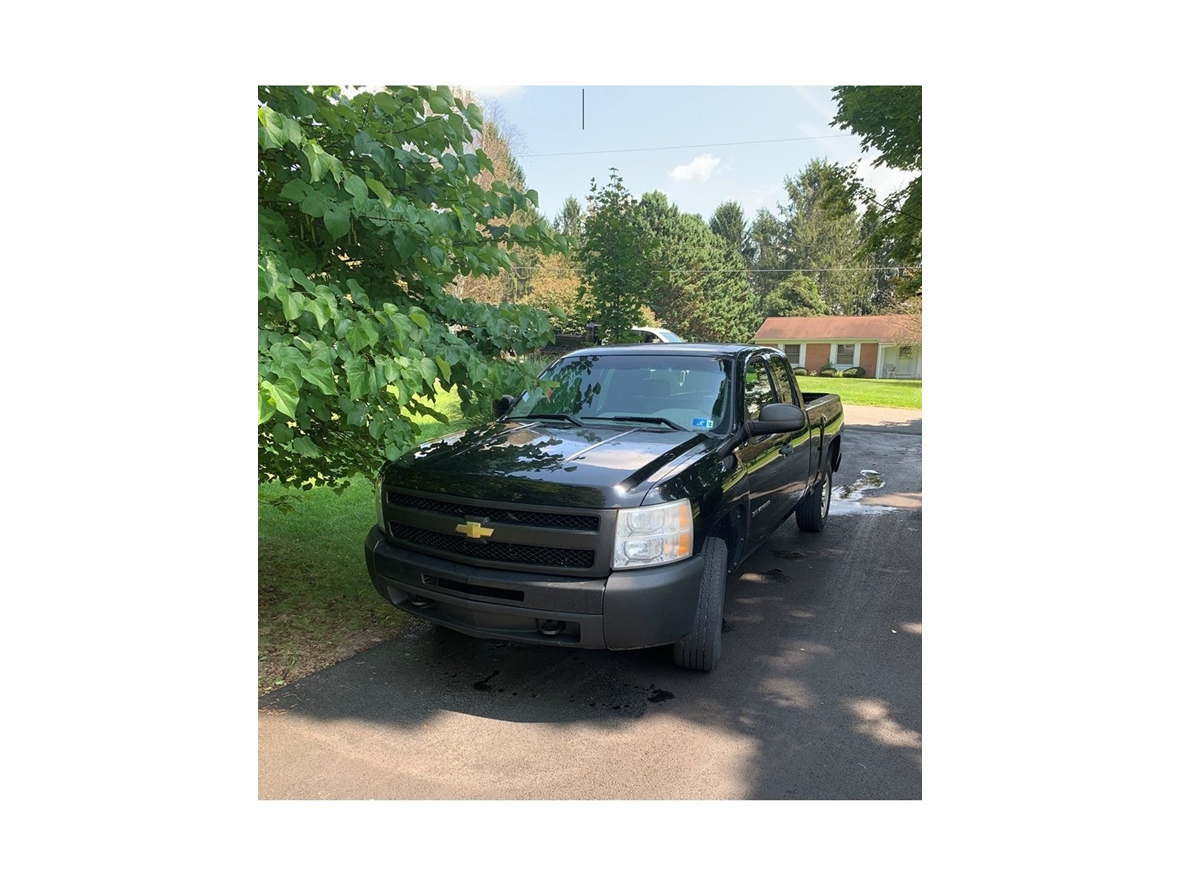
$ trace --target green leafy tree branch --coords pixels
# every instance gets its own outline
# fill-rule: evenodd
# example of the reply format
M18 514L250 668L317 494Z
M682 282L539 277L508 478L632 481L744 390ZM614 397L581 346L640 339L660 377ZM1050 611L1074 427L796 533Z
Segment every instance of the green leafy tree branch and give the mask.
M460 275L487 276L510 266L507 248L526 245L547 254L567 251L564 239L534 225L492 223L537 205L536 192L523 192L497 180L485 189L475 179L492 165L482 150L468 148L483 122L478 106L458 100L447 87L393 87L350 95L339 87L260 87L258 99L258 421L259 477L294 485L346 485L355 474L372 474L383 458L397 455L415 442L414 414L439 416L429 405L436 388L458 391L465 413L473 414L496 393L525 386L524 368L499 358L504 352L531 349L553 339L547 312L533 308L480 304L448 294L447 287Z

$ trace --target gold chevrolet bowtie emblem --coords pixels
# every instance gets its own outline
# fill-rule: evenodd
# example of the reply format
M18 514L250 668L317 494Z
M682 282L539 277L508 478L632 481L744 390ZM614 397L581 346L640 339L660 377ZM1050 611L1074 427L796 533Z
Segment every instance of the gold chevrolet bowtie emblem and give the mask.
M468 537L469 539L477 541L491 536L494 530L483 526L481 522L470 520L455 527L455 531Z

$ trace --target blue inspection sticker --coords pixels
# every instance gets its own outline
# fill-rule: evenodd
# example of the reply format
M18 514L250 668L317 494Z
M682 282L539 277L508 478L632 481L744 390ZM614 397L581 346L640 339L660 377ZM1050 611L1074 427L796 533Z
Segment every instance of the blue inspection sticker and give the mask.
M694 428L711 429L714 425L714 421L710 419L699 418L695 418L691 421Z

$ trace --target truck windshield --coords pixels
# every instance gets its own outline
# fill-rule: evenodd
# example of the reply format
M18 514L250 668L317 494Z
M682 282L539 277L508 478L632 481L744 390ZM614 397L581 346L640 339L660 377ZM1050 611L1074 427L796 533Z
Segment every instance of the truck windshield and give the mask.
M510 419L561 417L584 423L633 423L646 428L666 430L681 429L703 432L725 432L731 388L731 364L726 360L711 356L676 355L606 354L563 359L541 374L539 386L523 395L509 413Z

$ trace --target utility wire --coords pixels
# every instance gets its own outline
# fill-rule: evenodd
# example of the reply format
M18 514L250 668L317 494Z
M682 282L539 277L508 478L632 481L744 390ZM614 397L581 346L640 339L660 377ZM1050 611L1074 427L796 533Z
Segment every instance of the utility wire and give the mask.
M696 269L689 271L672 270L671 272L684 274L691 273L697 274L720 273L752 274L769 273L787 274L794 273L808 273L856 271L893 271L922 270L921 264L914 266L883 266L849 267L815 268L743 269L720 268L712 269ZM544 270L543 268L524 265L511 265L508 269L519 272L534 273Z
M811 136L752 141L655 147L623 149L616 149L570 152L520 154L519 157L553 157L583 155L674 150L694 149L708 147L734 146L764 144L835 138L853 138L858 136L852 134L839 134L823 136Z

